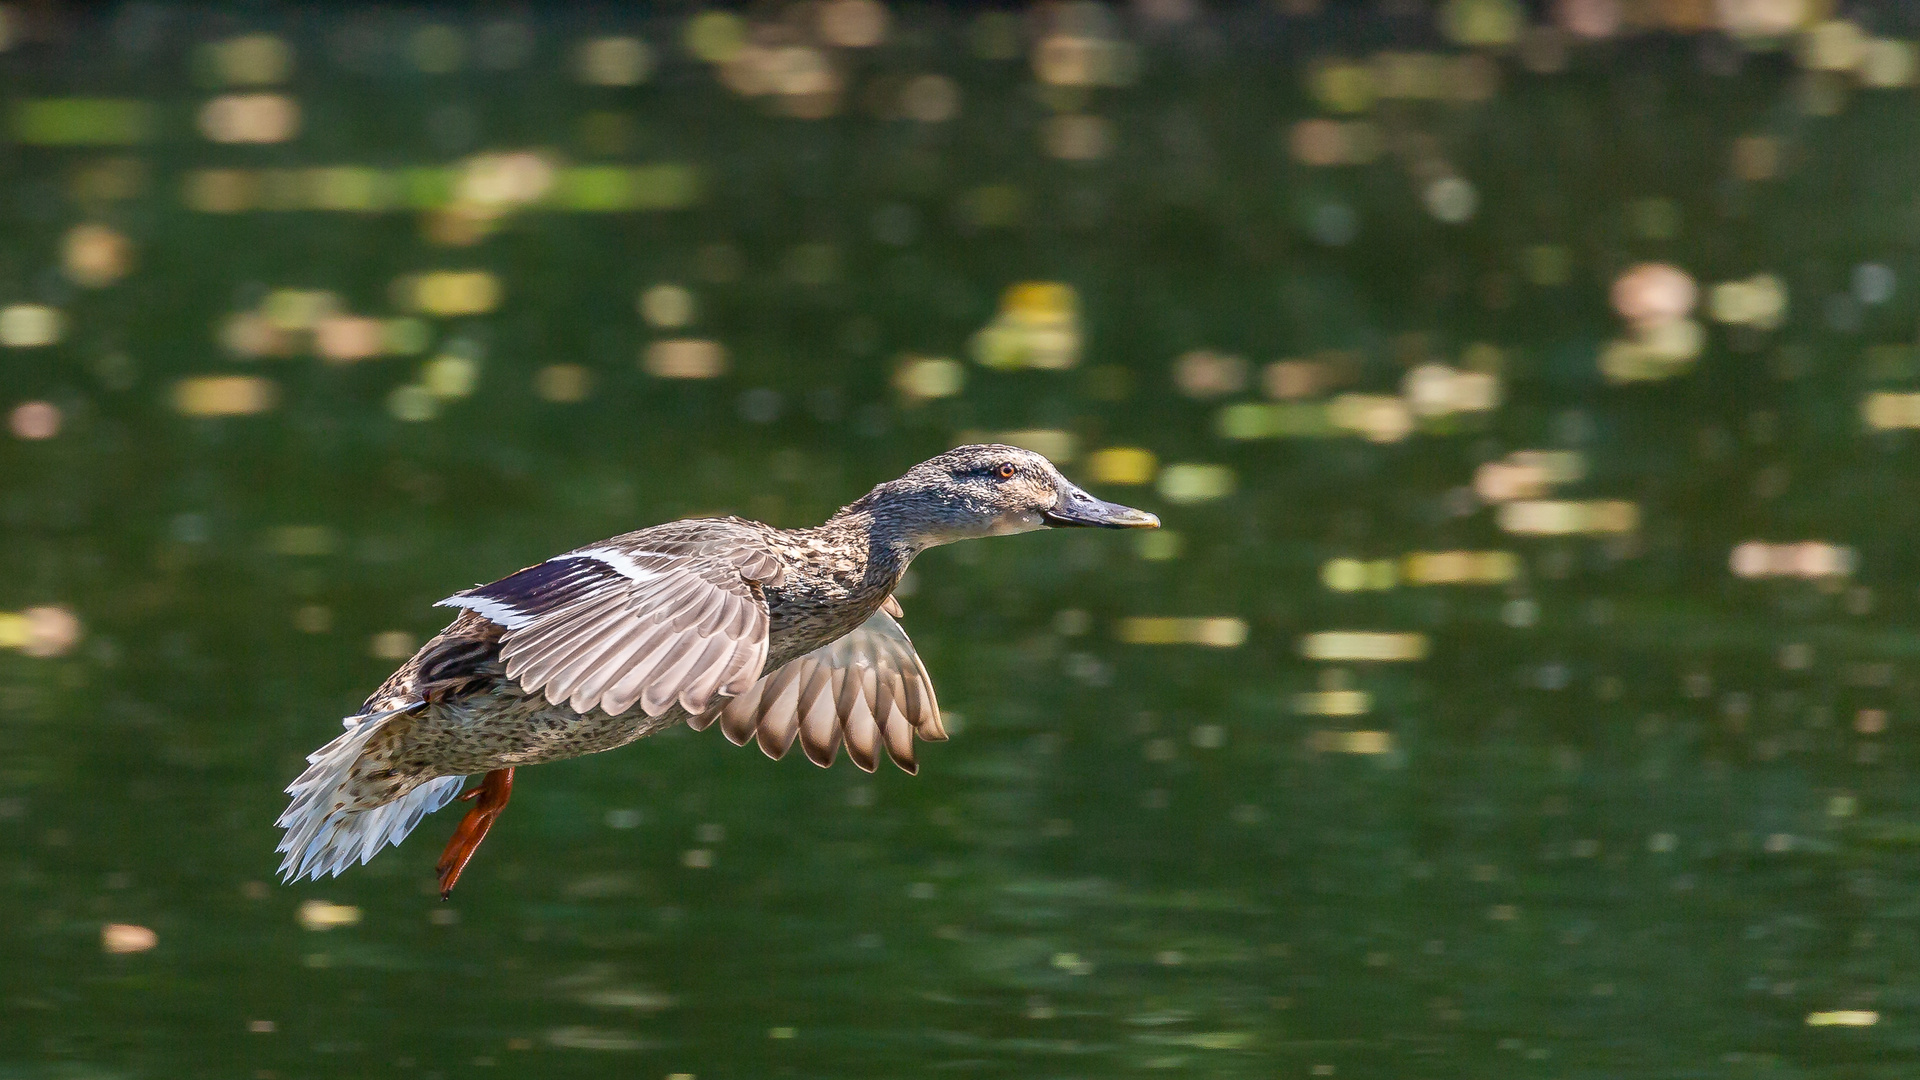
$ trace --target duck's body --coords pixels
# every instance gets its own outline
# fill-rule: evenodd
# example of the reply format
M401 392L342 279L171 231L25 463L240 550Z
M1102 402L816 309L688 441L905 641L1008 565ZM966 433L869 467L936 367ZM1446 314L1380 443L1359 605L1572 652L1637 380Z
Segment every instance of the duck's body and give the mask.
M609 750L683 722L702 729L718 720L732 742L756 739L770 757L781 758L797 739L811 760L829 766L843 743L860 768L874 770L882 749L909 773L917 769L912 741L945 739L927 673L897 623L891 595L915 554L929 546L957 539L1069 524L1139 527L1158 524L1151 516L1094 500L1065 481L1042 457L1009 447L975 445L948 452L858 500L815 529L784 530L739 518L693 519L638 530L569 552L440 602L463 610L371 695L344 734L309 758L313 765L288 789L296 798L278 823L285 827L283 873L295 878L338 872L404 837L424 815L452 801L468 773L489 775L440 866L444 894L506 801L513 768Z
M509 578L442 603L466 608L366 701L362 711L371 714L425 701L427 707L412 714L394 762L398 772L424 780L454 772L465 774L564 759L615 748L697 716L677 700L655 716L632 704L611 715L604 706L577 710L564 698L557 704L508 675L500 650L508 628L480 612L502 610L483 602L504 591ZM762 600L767 611L766 658L756 677L851 632L880 610L906 569L908 554L886 547L871 552L853 527L785 531L737 518L685 520L624 534L528 568L523 574L578 560L606 567L601 576L625 584L605 555L632 557L667 552L729 567L771 556L777 561L750 570L779 577L777 581L749 579L748 599Z

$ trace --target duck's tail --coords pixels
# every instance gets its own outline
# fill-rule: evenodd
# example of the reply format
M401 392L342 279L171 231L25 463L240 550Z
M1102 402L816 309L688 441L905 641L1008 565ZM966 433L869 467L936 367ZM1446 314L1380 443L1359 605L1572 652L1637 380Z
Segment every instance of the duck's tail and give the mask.
M357 861L364 864L388 843L398 845L426 814L442 808L460 793L464 776L436 777L383 804L356 810L350 788L354 767L376 735L395 717L409 710L402 708L346 718L347 732L308 756L310 766L286 790L294 799L275 824L287 830L276 851L287 853L278 870L285 882L338 874Z

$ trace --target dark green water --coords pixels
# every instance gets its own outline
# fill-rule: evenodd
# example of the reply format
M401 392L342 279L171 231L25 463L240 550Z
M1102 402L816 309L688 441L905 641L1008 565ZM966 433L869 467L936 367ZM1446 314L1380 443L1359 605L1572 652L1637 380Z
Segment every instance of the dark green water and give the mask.
M0 4L0 568L0 1077L777 1076L1897 1077L1920 1071L1920 597L1919 417L1920 197L1911 13L1900 5L1851 6L1852 24L1754 26L1760 6L1667 4L1562 5L1579 36L1512 5L1441 5L1056 8L1010 17L934 8L764 7L732 21L601 8L516 14L135 5L67 14ZM454 812L342 879L288 888L273 881L281 787L439 618L434 599L598 537L681 516L728 511L801 526L952 443L1011 431L1099 492L1162 514L1161 538L1058 532L942 548L918 562L904 607L957 735L922 751L919 777L779 762L684 729L605 755L521 771L513 804L447 904L430 873Z

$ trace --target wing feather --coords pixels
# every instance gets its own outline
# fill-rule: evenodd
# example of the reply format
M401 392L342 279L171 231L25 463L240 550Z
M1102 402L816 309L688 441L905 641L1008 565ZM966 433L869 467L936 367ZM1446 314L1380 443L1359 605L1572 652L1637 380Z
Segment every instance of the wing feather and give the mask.
M873 772L882 752L909 774L918 771L913 740L945 738L927 673L908 638L891 616L881 611L852 632L765 675L722 704L711 707L694 725L703 728L718 720L726 736L739 746L754 738L768 756L779 760L798 739L808 758L823 767L831 764L843 744L858 767Z
M912 657L913 670L918 677L906 680L911 693L916 699L917 710L913 720L919 737L924 741L947 741L948 735L942 723L933 685L920 658L915 653Z
M774 760L780 760L790 750L798 734L799 721L798 704L802 683L797 677L789 677L782 684L777 695L769 695L773 699L761 716L756 717L756 739L763 753Z
M879 732L872 713L874 694L871 676L873 661L871 635L851 636L847 644L848 664L837 671L841 684L837 703L844 741L850 758L864 771L873 772L877 764L876 750Z
M888 755L897 766L911 775L916 774L918 768L914 749L913 728L896 704L891 703L881 727Z
M676 702L681 686L691 671L699 656L699 639L677 634L669 639L669 644L648 683L642 690L640 701L641 708L650 716L662 715Z
M822 767L830 767L837 756L842 737L835 699L839 676L844 673L839 669L822 668L811 681L802 699L806 704L800 722L800 741L807 758Z
M614 603L603 603L590 613L584 609L572 618L577 627L571 634L554 639L551 645L552 667L545 680L576 687L592 674L601 661L631 641L634 621Z
M716 635L702 639L705 646L678 698L680 705L691 715L700 715L712 704L727 673L726 669L732 658L735 645L724 637Z
M851 709L842 714L845 746L850 757L860 769L870 773L876 771L878 760L877 752L880 733L867 699L857 694ZM858 679L857 672L846 672L845 678L851 683Z
M742 694L756 682L764 665L764 659L756 657L736 654L724 674L724 678L718 689L719 696L732 697Z
M614 697L611 691L622 675L628 672L652 642L648 631L626 635L617 645L606 652L601 661L581 682L572 700L596 701L612 715L619 715L610 708Z
M503 642L502 653L508 677L518 680L529 690L538 690L556 670L572 656L574 646L580 642L584 629L591 626L596 616L608 612L611 607L605 598L599 598L549 617L521 632L508 631L515 637L511 650Z
M620 577L617 569L598 559L574 556L562 556L527 568L489 584L475 587L439 601L437 605L469 609L509 629L518 629L572 605L606 587Z
M735 745L743 745L754 736L753 717L762 697L770 691L769 683L762 681L754 684L743 694L731 699L721 706L689 721L690 725L701 731L717 718L727 739Z
M662 716L677 704L696 715L707 710L717 697L744 692L762 673L768 652L769 614L759 583L785 574L778 557L747 535L695 542L662 540L672 551L620 546L647 543L646 532L567 555L448 600L506 625L500 648L507 675L526 689L584 714L597 708L617 716L638 705L650 716Z
M711 614L717 613L725 604L725 594L709 589L695 591L692 587L684 590L684 600L669 606L663 604L663 611L672 612L667 622L675 633L698 632Z
M615 696L630 702L638 699L641 689L668 649L672 648L675 638L668 627L657 623L649 623L644 633L641 647L636 653L636 657L620 680L615 685L613 692Z

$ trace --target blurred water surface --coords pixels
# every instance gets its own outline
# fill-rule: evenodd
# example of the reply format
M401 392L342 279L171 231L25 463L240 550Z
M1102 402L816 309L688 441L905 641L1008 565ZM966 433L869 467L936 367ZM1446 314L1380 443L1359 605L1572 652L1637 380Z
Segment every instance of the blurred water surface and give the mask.
M0 1077L971 1076L1895 1077L1916 1069L1920 562L1919 411L1916 21L1903 4L1640 2L1198 6L1182 0L993 11L833 0L736 12L595 7L481 15L431 8L0 4L0 747ZM1162 514L1159 534L1049 533L939 549L918 562L902 600L957 737L923 752L921 776L779 762L684 729L605 755L522 771L513 806L445 905L429 869L454 815L338 881L277 885L272 822L303 756L442 620L433 600L590 540L683 515L730 512L801 526L956 441L1028 444L1100 493Z

